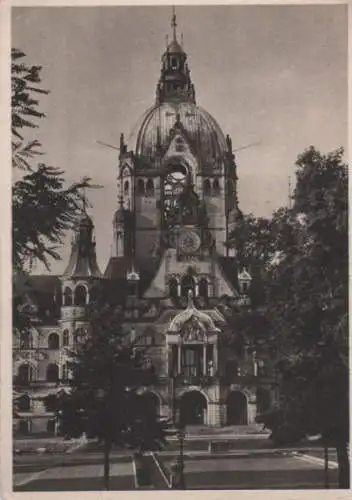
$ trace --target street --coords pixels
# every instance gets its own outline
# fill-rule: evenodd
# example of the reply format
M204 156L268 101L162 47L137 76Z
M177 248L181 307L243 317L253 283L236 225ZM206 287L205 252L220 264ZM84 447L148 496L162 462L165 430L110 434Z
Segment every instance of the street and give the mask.
M325 485L323 454L321 449L300 451L294 450L251 450L246 449L230 452L214 453L198 450L185 452L185 472L187 489L320 489ZM28 456L17 459L14 468L14 491L97 491L102 490L103 465L101 453L88 447L66 456ZM131 490L136 488L135 470L130 452L114 451L111 456L111 472L110 490ZM330 449L328 478L330 489L337 486L337 467L335 453ZM158 453L158 458L168 469L177 454L176 449Z

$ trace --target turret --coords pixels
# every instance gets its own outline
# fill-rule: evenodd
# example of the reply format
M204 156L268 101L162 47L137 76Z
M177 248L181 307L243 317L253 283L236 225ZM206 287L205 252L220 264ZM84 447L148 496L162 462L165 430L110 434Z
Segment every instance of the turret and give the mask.
M119 207L115 213L113 221L114 233L114 257L124 257L125 253L125 247L126 237L125 230L126 232L125 223L126 223L125 210L123 206L123 199L124 198L120 197Z
M85 212L80 219L77 231L72 242L71 251L69 262L61 278L63 299L62 304L61 322L63 330L67 332L69 337L74 344L77 331L88 328L87 317L87 308L91 302L93 285L104 278L97 264L96 251L96 243L93 235L94 227L92 220Z
M166 50L162 57L162 66L161 75L157 86L156 97L157 104L167 101L179 100L191 102L195 104L195 94L194 87L191 81L189 69L187 63L187 56L177 39L176 26L177 28L175 10L173 9L172 21L171 24L173 36L171 42L167 46Z

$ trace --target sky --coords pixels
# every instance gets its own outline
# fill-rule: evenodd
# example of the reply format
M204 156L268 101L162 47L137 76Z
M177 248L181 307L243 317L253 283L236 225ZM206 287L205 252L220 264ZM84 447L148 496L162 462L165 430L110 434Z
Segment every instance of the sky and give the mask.
M177 6L178 33L183 33L184 45L196 90L197 103L213 115L225 134L231 134L234 149L252 145L237 152L239 201L242 212L268 216L276 209L288 203L289 177L294 185L295 161L298 155L312 144L325 153L347 144L347 7L343 5L289 6ZM104 188L89 191L89 198L93 206L90 211L95 223L98 261L103 271L111 254L113 214L117 206L116 181L119 151L101 146L98 141L118 146L120 133L124 133L127 141L145 110L154 103L156 84L160 74L161 56L165 48L165 36L170 33L171 6L102 7L29 7L12 9L12 46L26 52L28 64L42 65L42 87L50 90L50 95L41 97L40 108L47 116L35 132L46 154L45 161L64 170L67 181L76 181L87 175ZM62 260L51 264L51 273L63 273L69 254L69 243L62 248Z

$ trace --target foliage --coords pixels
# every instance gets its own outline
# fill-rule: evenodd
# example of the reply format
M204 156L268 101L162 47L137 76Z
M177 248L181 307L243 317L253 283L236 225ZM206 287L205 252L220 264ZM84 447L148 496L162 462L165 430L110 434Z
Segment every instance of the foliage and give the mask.
M343 150L324 155L312 147L297 158L297 182L294 194L292 210L286 212L284 222L285 232L279 232L281 238L280 259L266 274L266 288L267 292L266 315L272 330L270 341L278 355L277 366L280 398L276 420L271 420L272 414L260 417L273 431L274 435L299 438L306 434L321 434L333 442L338 449L346 448L349 432L348 393L348 288L348 200L347 166L342 163ZM347 485L346 473L340 480L340 485ZM346 471L346 464L340 462L340 470Z
M137 447L142 450L163 446L167 424L156 413L149 399L143 394L143 390L156 382L154 371L146 364L145 348L136 347L129 339L129 334L123 331L122 326L123 316L119 307L107 301L103 287L100 292L95 294L97 298L91 309L89 331L84 342L71 352L72 359L69 365L72 371L71 394L63 398L60 408L62 432L66 434L85 432L89 436L120 446Z
M81 210L82 198L81 188L88 186L90 180L86 178L81 181L65 188L64 172L43 162L37 162L37 157L43 155L40 142L36 139L25 140L25 132L38 128L38 121L46 116L39 108L38 95L47 95L48 91L40 87L41 80L40 76L41 66L29 66L24 62L25 54L17 49L12 49L11 82L12 128L12 166L23 175L13 184L13 265L16 272L29 268L37 261L42 262L49 269L49 259L60 259L57 247L61 242L67 230L73 227Z

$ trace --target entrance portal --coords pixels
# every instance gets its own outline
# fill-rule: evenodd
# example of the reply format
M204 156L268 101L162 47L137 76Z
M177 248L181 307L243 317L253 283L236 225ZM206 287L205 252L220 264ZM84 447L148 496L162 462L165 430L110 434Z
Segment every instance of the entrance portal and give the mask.
M227 425L247 425L248 421L247 412L247 400L244 394L238 391L234 391L229 394L227 400Z
M207 408L207 403L206 399L202 393L194 390L195 391L186 392L182 397L180 403L180 421L185 425L200 425L205 423L205 416Z

